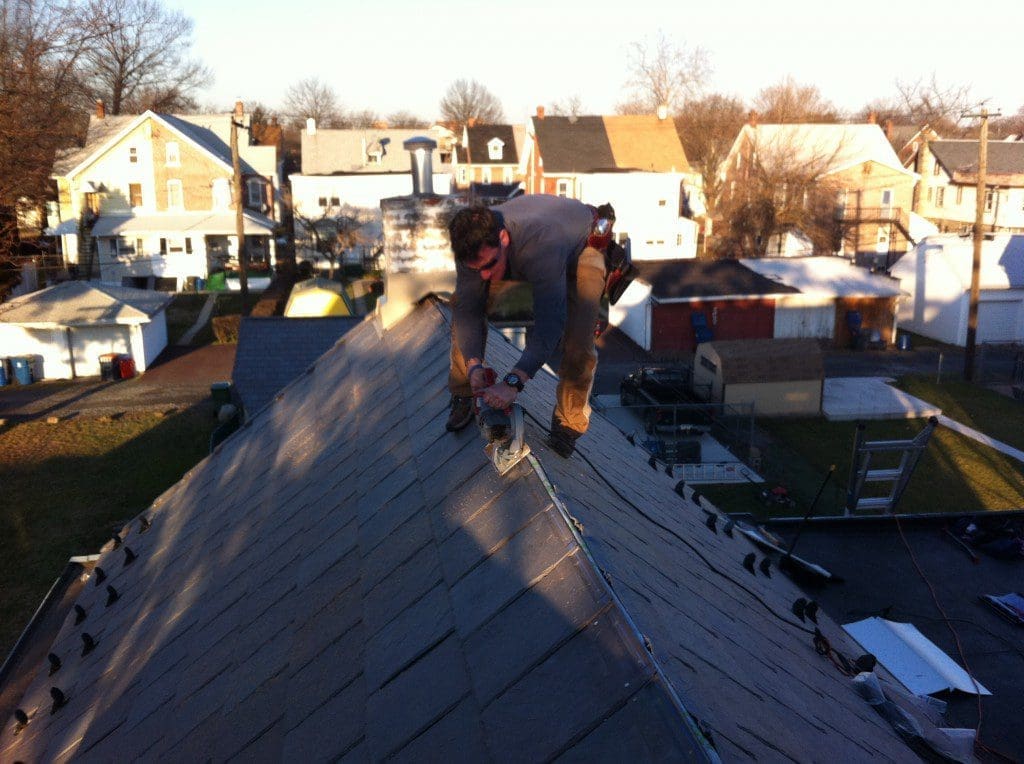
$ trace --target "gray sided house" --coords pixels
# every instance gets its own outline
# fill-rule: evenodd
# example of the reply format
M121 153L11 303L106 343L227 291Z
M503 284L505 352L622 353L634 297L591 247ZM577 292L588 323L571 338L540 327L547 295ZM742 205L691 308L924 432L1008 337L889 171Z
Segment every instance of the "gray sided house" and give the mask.
M67 379L100 375L100 356L109 353L131 355L137 371L144 371L167 345L166 308L172 298L164 293L83 281L68 281L14 299L0 306L0 357L28 356L33 359L34 375L40 379Z

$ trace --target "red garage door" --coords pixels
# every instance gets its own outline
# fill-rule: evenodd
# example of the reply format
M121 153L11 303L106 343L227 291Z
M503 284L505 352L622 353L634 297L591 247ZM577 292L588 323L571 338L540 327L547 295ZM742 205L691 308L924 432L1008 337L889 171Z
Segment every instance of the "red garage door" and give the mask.
M696 344L693 317L694 313L702 314L713 339L720 340L772 338L774 323L774 300L747 299L743 300L713 300L697 303L677 303L654 305L652 312L652 352L694 351Z

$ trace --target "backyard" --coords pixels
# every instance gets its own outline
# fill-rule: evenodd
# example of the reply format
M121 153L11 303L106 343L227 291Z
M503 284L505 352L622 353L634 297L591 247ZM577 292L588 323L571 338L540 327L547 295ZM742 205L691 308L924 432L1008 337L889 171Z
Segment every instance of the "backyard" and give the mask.
M770 487L783 486L796 501L796 509L769 509L758 499L763 485L753 484L702 486L700 491L725 512L765 515L801 515L807 511L833 463L837 468L826 484L814 513L819 516L843 514L856 426L856 422L831 422L820 417L797 419L758 419L763 441L761 471ZM941 426L937 428L897 508L900 514L956 513L1024 508L1024 464L976 441ZM1024 410L1019 401L966 382L937 383L923 376L908 376L897 380L897 387L942 408L945 415L1019 449L1024 449L1024 431L1019 425ZM867 421L865 435L867 440L911 439L925 427L925 420ZM888 463L872 466L896 466Z

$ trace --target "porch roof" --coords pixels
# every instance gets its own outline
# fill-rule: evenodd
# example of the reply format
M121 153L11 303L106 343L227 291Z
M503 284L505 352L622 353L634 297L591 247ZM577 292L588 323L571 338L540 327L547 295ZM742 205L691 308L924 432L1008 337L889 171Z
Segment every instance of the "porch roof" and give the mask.
M118 236L133 233L190 233L234 235L236 230L235 216L234 212L180 212L182 213L139 215L102 215L92 228L92 235L96 237ZM275 222L264 216L247 210L244 214L244 231L246 235L272 235Z

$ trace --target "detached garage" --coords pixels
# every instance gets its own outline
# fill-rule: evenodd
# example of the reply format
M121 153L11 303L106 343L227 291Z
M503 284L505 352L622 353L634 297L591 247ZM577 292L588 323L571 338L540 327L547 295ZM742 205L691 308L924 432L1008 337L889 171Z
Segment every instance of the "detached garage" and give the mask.
M816 415L820 413L823 392L824 372L823 356L818 341L811 339L775 339L771 340L744 340L708 342L698 346L695 356L693 383L695 390L708 390L712 401L734 406L753 405L755 414L762 416L797 415Z
M966 344L973 256L973 239L952 234L941 234L928 237L892 267L891 274L900 280L901 288L910 295L900 307L899 320L903 327L936 340L961 346ZM1024 235L997 234L988 236L982 243L977 342L1024 342Z
M166 308L173 298L163 293L82 281L70 281L19 297L0 306L0 355L6 357L27 356L33 358L33 371L36 379L66 379L100 375L100 356L109 353L131 355L138 371L144 371L167 345Z

